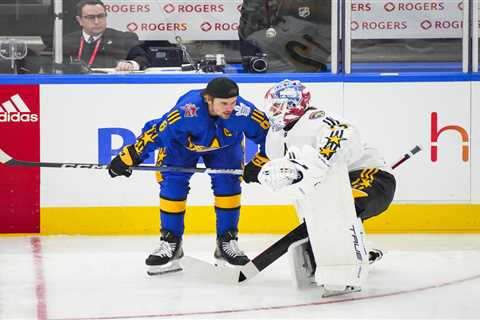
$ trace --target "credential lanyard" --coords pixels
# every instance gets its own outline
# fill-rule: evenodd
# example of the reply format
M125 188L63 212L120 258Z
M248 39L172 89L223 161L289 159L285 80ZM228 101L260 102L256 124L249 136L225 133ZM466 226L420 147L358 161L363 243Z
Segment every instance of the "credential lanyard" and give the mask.
M88 62L88 66L91 66L93 63L97 54L101 41L101 37L97 42ZM77 58L79 59L77 60L81 60L82 55L85 43L85 41L83 37L81 37L80 42L80 44Z

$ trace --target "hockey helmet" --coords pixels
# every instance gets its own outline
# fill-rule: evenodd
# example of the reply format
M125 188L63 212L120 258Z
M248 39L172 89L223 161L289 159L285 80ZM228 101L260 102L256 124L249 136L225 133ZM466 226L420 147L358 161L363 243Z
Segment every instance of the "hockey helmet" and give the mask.
M276 131L283 129L300 118L305 112L309 105L311 95L308 89L298 80L291 80L285 79L268 90L265 96L265 111L269 119L272 129Z

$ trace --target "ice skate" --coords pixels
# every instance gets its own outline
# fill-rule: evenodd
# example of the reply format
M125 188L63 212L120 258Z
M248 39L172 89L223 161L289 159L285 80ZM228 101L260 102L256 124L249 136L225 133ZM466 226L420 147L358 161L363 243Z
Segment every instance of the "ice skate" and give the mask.
M370 265L382 259L383 256L383 252L379 249L370 249L369 252L369 263Z
M338 286L329 286L321 285L320 287L323 292L322 297L323 298L333 297L350 293L357 292L361 291L361 287L355 286L342 286L344 287Z
M159 247L154 250L148 257L145 262L147 266L147 274L152 276L175 272L182 271L179 261L184 255L182 247L182 238L178 237L167 231L162 231L161 234L160 243Z
M216 259L215 266L223 266L227 265L234 266L242 266L248 263L250 260L245 254L244 252L239 249L238 244L237 232L232 230L225 232L225 235L217 237L217 246L214 253L215 261Z

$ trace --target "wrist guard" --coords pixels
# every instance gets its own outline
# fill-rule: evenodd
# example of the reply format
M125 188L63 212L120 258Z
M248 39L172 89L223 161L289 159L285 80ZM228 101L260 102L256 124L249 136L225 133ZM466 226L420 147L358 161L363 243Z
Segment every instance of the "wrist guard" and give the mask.
M269 161L268 157L260 155L260 153L257 153L251 160L251 161L247 163L244 168L243 174L243 178L246 183L254 182L258 183L259 182L258 177L258 175L262 167Z

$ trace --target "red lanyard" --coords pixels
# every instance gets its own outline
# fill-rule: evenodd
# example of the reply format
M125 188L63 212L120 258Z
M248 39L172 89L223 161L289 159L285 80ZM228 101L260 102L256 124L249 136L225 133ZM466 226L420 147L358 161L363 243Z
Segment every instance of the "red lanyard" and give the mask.
M98 51L98 49L100 45L101 39L98 39L98 40L95 46L93 53L92 53L88 62L88 66L90 66L92 65ZM83 37L81 37L80 41L80 45L77 58L79 59L77 60L81 60L83 50L85 41Z

